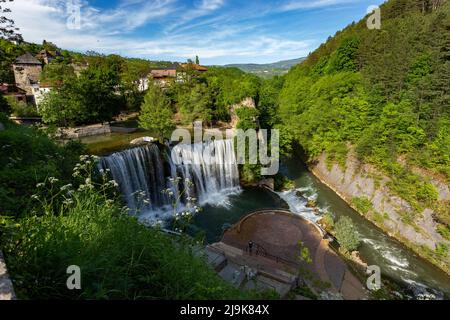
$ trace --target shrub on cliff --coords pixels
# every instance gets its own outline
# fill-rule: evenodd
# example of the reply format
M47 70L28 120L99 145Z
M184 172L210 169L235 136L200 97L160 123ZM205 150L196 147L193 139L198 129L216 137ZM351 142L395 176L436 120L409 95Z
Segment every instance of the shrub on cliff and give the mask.
M358 249L360 242L360 238L358 233L351 219L344 216L339 219L335 225L335 229L336 237L341 247L346 251L350 252Z

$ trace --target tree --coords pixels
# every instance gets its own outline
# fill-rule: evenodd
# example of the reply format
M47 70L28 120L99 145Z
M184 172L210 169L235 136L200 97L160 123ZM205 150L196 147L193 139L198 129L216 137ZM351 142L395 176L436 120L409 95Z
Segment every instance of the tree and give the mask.
M238 123L237 124L237 128L245 131L250 129L257 130L258 128L258 119L259 113L257 109L248 107L241 107L236 110L236 113L239 119Z
M198 55L197 54L195 62L198 66L200 63L200 61Z
M8 102L3 95L4 94L0 94L0 113L9 113L10 111L10 107L8 103Z
M144 101L141 107L141 113L139 117L139 124L141 128L148 130L155 131L157 138L161 141L170 134L171 131L175 129L175 126L173 120L173 114L171 108L170 101L160 87L153 83L151 83L147 93L144 98Z
M200 120L206 123L210 123L212 119L212 115L213 101L207 86L204 84L196 84L193 86L187 86L183 88L183 92L179 98L179 104L183 122L187 124L190 124L197 120Z
M359 235L352 221L349 217L343 216L338 221L335 225L336 238L343 249L350 252L358 249L360 244L360 240Z
M56 87L45 97L39 110L44 122L65 126L109 121L123 109L125 105L125 99L120 89L121 85L118 68L116 64L104 59L104 60L92 64L77 77L73 77L70 73L63 78L63 83Z
M10 9L5 7L4 3L8 2L12 2L14 0L0 0L0 39L7 39L7 40L19 42L19 43L23 41L22 35L16 32L20 30L16 27L15 26L15 22L4 14L8 13L12 13Z

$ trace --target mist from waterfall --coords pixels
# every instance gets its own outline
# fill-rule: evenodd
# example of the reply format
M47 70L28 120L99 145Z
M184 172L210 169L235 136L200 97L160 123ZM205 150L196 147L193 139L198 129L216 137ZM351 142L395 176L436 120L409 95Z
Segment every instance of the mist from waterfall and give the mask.
M200 205L226 206L228 197L233 194L237 194L241 191L239 185L239 174L232 140L216 140L208 142L195 144L179 144L168 151L162 150L155 144L142 146L118 152L102 158L99 164L99 169L109 170L112 178L116 181L127 205L133 212L138 213L144 219L152 223L172 217L175 211L183 210L183 206L187 197L196 197ZM179 196L179 190L185 190L178 207L174 210L173 203ZM172 197L162 191L168 189L172 190ZM186 178L194 184L190 188L186 183Z

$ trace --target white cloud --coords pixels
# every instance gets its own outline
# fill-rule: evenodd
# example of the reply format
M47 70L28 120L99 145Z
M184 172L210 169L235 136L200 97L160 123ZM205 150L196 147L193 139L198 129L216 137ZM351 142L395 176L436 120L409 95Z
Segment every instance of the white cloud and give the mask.
M359 0L295 0L290 2L280 7L281 11L288 11L306 9L310 9L319 8L337 5L349 3L353 2L357 2Z
M202 0L201 4L199 7L200 10L212 11L218 9L224 5L224 0Z
M193 9L189 10L182 15L179 20L174 23L170 25L166 28L166 32L171 32L180 27L198 18L206 16L217 10L225 5L225 0L202 0L201 2L197 3Z
M271 61L275 59L293 58L306 55L316 43L310 40L298 41L289 40L278 37L261 36L256 23L234 23L225 15L211 18L214 25L204 32L199 32L195 29L188 32L172 33L167 34L150 32L148 37L144 37L141 32L139 36L129 31L144 25L153 19L161 18L161 24L165 23L165 19L178 19L178 14L169 14L175 7L175 0L146 1L142 0L122 0L116 8L110 10L102 11L83 3L82 14L82 24L80 30L68 30L66 24L67 15L64 4L59 0L20 0L12 3L13 16L26 41L40 43L45 39L53 42L63 48L81 52L92 50L108 54L115 53L127 56L142 57L153 59L171 59L180 61L200 55L203 63L225 63L239 59L250 61ZM204 10L214 10L225 3L220 0L210 0L197 3L193 11ZM146 11L149 7L155 9ZM203 31L206 25L201 25ZM195 25L191 23L185 26Z

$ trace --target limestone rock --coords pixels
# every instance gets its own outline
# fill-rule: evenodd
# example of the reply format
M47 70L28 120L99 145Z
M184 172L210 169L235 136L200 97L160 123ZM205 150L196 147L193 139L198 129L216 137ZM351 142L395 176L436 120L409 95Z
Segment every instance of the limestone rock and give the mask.
M140 145L150 143L152 143L156 141L156 139L152 137L143 137L135 139L130 142L131 145Z
M275 180L272 178L265 178L267 179L263 179L258 182L258 186L261 187L266 187L271 190L273 191L275 187Z

